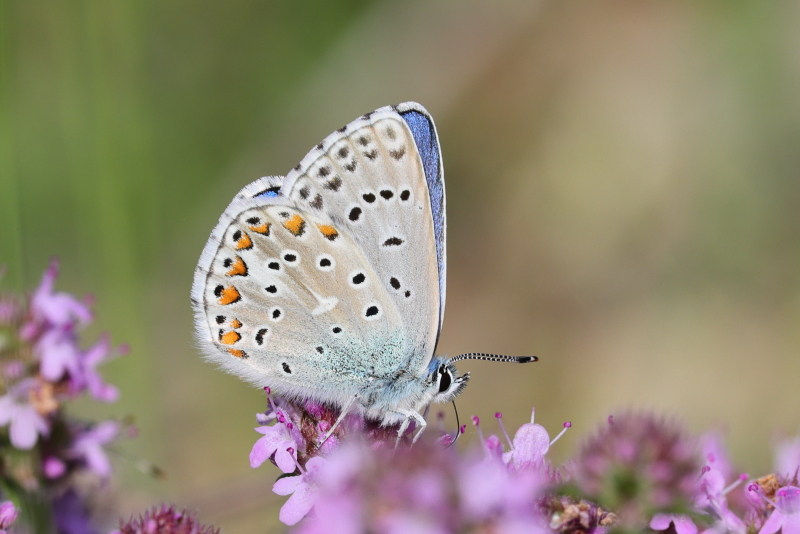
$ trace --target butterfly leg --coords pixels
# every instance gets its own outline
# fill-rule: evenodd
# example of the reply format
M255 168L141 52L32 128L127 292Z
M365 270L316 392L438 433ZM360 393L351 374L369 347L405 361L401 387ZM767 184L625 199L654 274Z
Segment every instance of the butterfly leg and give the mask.
M412 444L416 443L427 425L427 423L420 413L412 410L398 410L397 413L403 415L404 419L398 430L396 439L395 448L399 445L400 440L407 430L412 419L418 427L412 440Z
M334 432L345 417L352 408L355 401L360 397L357 393L342 407L339 415L336 421L328 431L323 438L317 445L318 448L322 446L329 438Z

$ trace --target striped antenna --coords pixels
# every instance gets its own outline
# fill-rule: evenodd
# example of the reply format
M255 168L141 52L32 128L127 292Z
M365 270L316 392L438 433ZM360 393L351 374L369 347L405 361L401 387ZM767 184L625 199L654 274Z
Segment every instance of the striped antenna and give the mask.
M478 360L509 363L525 363L538 361L538 356L511 356L486 353L474 352L459 355L450 359L449 362L452 363L463 360Z

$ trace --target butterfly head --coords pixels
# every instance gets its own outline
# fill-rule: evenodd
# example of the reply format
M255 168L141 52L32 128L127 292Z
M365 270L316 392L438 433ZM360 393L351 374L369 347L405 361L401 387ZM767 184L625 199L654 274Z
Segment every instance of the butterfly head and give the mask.
M466 386L470 376L469 373L459 375L453 363L436 358L431 362L429 378L428 382L433 393L433 402L439 403L448 402L452 400L461 393Z

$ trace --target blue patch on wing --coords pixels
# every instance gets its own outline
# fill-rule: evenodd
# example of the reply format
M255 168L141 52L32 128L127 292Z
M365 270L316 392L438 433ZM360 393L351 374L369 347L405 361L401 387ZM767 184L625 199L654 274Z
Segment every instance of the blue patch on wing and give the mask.
M258 193L252 198L269 197L276 197L280 196L280 186L275 186Z
M411 110L399 113L411 131L421 158L427 182L433 219L440 288L440 298L444 297L445 293L444 236L444 187L437 136L433 122L428 116L418 111Z

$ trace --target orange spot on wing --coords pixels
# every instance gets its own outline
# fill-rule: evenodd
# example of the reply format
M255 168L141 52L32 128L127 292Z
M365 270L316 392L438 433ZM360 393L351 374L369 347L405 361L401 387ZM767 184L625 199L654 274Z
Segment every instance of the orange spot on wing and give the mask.
M241 335L237 332L233 331L230 331L220 335L220 342L226 345L231 345L237 342L241 339Z
M237 241L235 246L236 250L247 250L253 247L253 243L249 235L243 232L241 236Z
M222 305L226 305L234 303L240 300L241 296L238 290L233 286L228 287L223 289L218 296L219 297L218 302Z
M282 223L285 228L291 233L295 236L301 236L305 230L306 221L298 214L295 214L287 220Z
M257 233L264 235L269 235L270 231L271 224L269 223L264 223L258 226L249 226L249 229Z
M229 348L228 347L228 352L234 356L242 359L247 358L247 355L245 351L237 349Z
M339 234L337 230L333 226L329 225L317 225L320 231L324 237L331 241L335 240Z
M244 261L239 257L237 256L233 262L230 269L226 274L228 276L244 276L248 274L248 268Z
M236 329L240 328L242 327L242 323L237 319L233 319L230 323L231 328Z

